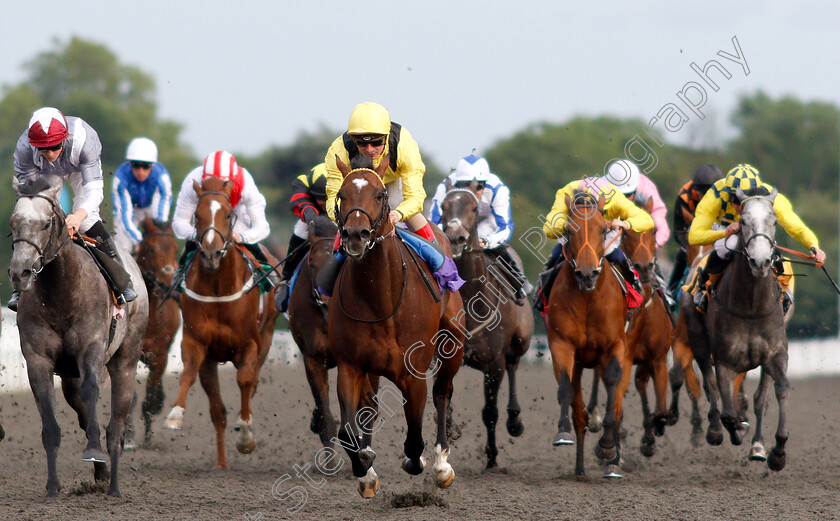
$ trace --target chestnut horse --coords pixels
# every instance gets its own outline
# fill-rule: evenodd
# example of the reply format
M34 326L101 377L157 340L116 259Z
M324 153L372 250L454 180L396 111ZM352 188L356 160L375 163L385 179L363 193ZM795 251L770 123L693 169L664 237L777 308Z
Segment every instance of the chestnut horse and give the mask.
M178 243L172 231L170 223L156 222L146 216L142 224L143 240L138 244L135 256L149 294L149 324L144 337L141 361L149 368L149 374L146 384L146 395L141 407L145 426L144 442L150 442L152 435L153 418L162 411L165 400L162 379L167 364L169 350L180 325L180 310L176 299L164 299L178 265ZM125 450L137 448L133 423L133 415L129 415L126 429ZM136 394L132 405L133 410L136 400Z
M648 457L653 456L656 448L654 435L662 436L669 417L666 402L668 383L667 355L671 345L671 336L673 327L666 308L667 304L663 296L653 285L655 276L655 229L642 233L629 231L625 233L622 242L622 247L638 272L644 291L644 303L634 312L628 333L628 343L633 355L633 362L636 366L635 384L642 403L644 432L640 447L642 454ZM646 390L647 382L653 376L656 403L655 411L651 414ZM652 209L652 198L643 208L649 213Z
M177 430L183 428L183 415L188 391L198 375L209 400L211 417L216 433L217 458L215 468L228 468L224 444L226 416L218 379L218 364L231 361L236 368L241 398L240 414L235 429L240 432L236 445L240 453L251 454L257 443L252 431L251 401L259 380L259 372L268 354L278 313L273 306L273 290L266 295L260 295L259 291L247 292L254 285L254 276L249 273L246 259L233 242L233 210L230 200L233 182L212 177L193 184L198 200L195 216L200 262L193 262L187 274L181 304L184 327L181 348L184 369L181 375L179 394L163 427ZM273 257L268 256L273 265L277 262Z
M581 392L581 375L584 368L594 369L600 374L607 391L607 402L603 433L595 450L601 459L607 460L606 478L620 478L620 444L618 433L622 416L622 401L629 379L631 364L624 327L627 305L619 280L613 275L609 261L604 258L604 236L608 228L603 215L605 200L602 194L595 204L592 195L577 191L574 198L566 197L569 219L564 263L554 282L545 311L548 340L558 387L558 400L561 410L557 433L553 442L554 446L574 444L569 417L569 406L573 406L573 417L577 443L575 475L584 476L584 440L588 419Z
M414 476L424 471L422 424L427 392L428 370L435 355L433 398L437 413L437 434L435 451L434 480L441 489L450 486L454 479L454 472L448 461L447 414L453 390L452 381L462 362L464 334L458 321L463 313L463 304L459 292L438 291L430 270L396 234L389 218L390 211L388 193L381 179L390 162L386 156L375 171L369 168L350 168L338 159L337 164L344 178L336 198L336 218L347 257L334 285L329 312L329 334L330 348L338 367L338 394L341 411L340 441L350 457L354 476L359 477L359 492L365 498L373 497L379 488L379 479L373 468L375 452L358 437L358 430L368 431L370 422L366 420L358 424L357 409L368 374L384 376L395 384L403 396L407 427L402 468ZM451 256L451 248L441 231L435 227L437 240Z
M483 372L485 405L482 411L482 419L487 430L487 443L485 449L487 457L487 468L495 467L498 451L495 439L495 432L499 414L496 400L506 370L508 375L509 387L507 430L510 435L516 437L523 433L524 425L520 417L521 408L517 399L515 376L519 361L529 347L534 330L534 316L529 307L519 306L512 300L513 294L505 275L497 257L486 253L480 245L476 228L478 200L475 190L470 188L449 189L441 204L444 231L452 244L453 254L459 273L467 281L460 291L468 309L466 327L469 331L464 358L466 365Z
M309 236L310 250L301 262L289 304L289 329L302 354L307 378L315 402L310 427L311 431L319 436L324 447L332 447L337 432L335 419L330 409L328 370L337 366L329 348L328 327L327 323L329 298L320 294L317 288L316 278L322 267L333 255L332 247L338 228L327 216L317 218L309 224ZM373 398L378 387L378 375L369 375L370 385L363 391L359 408L370 407L376 409L377 405ZM364 432L363 437L369 436L369 432Z

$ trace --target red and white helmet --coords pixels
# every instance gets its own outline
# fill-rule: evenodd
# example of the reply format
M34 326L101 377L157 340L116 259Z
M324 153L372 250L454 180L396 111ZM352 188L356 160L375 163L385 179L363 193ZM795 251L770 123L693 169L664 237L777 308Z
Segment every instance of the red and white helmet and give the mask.
M44 107L35 111L32 116L29 123L28 135L31 145L37 148L46 148L55 146L62 142L67 138L69 134L65 117L58 109L51 107Z
M225 151L221 150L212 153L205 158L203 165L202 179L210 177L217 177L226 181L233 181L234 185L230 200L233 207L237 205L240 199L244 185L244 175L241 167L238 166L236 159L233 155Z

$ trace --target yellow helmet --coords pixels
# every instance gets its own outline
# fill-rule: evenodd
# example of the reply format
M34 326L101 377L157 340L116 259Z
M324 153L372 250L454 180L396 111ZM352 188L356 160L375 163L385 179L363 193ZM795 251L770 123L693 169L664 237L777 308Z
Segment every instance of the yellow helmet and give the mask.
M749 164L738 164L727 173L725 180L725 185L733 194L736 189L747 190L760 187L763 184L758 170Z
M371 102L365 102L356 106L350 116L348 126L348 133L352 135L355 134L378 134L385 135L389 133L391 128L391 122L389 113L382 105Z

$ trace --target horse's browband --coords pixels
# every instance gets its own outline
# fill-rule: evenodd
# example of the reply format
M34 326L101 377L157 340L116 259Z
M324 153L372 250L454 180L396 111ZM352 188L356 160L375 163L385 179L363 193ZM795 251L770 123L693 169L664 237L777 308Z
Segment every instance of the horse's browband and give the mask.
M774 204L774 201L767 196L765 195L753 195L755 196L750 196L743 199L740 203L740 205L742 205L746 202L755 199L762 199Z
M475 193L471 190L466 188L452 188L446 192L446 195L449 195L451 193L467 193L472 196L474 200L475 200L477 204L479 202L478 198Z
M350 171L349 171L345 177L345 179L351 174L355 173L356 172L369 172L373 174L379 180L382 185L382 188L385 188L384 182L376 172L375 170L368 168L357 168Z

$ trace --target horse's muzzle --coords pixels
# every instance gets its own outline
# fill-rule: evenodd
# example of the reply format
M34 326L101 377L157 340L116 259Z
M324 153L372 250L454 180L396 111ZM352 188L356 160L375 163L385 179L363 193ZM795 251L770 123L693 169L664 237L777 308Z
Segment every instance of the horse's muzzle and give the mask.
M357 260L362 257L369 247L372 236L372 230L365 228L346 228L341 231L341 241L344 247L345 252L351 257Z
M205 270L213 272L219 269L221 260L224 256L226 250L208 250L202 249L199 253L200 260L202 265Z
M467 236L463 234L454 234L446 233L447 237L451 245L452 251L452 258L456 259L460 258L463 254L466 248L467 244Z
M595 269L583 271L579 270L575 270L574 273L575 278L578 284L579 289L583 292L592 292L596 286L598 278L601 272L601 268L595 268Z
M36 278L36 274L35 271L29 268L24 268L24 269L12 267L10 268L8 273L11 284L14 290L24 292L30 290L32 287Z

